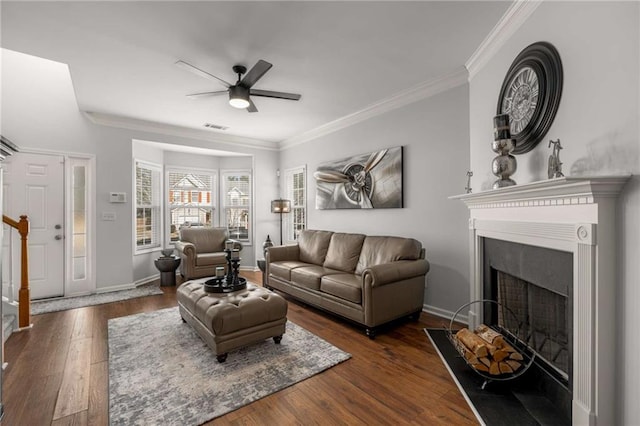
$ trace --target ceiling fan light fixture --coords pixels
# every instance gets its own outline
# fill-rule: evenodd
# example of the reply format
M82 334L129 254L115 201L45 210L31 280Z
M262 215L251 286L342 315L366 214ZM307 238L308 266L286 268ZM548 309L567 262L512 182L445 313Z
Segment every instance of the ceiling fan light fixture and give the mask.
M243 87L239 86L230 86L229 89L229 104L236 108L243 109L249 107L250 103L249 102L249 90Z

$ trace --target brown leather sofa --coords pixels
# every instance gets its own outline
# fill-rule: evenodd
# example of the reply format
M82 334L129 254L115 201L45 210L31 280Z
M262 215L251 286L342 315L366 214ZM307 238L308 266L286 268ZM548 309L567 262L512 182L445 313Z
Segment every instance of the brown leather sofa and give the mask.
M186 279L191 279L211 276L215 276L215 268L219 266L224 266L226 271L226 264L225 242L229 240L227 228L204 227L202 228L184 228L180 229L180 240L175 243L175 248L181 257L180 270L181 275ZM242 251L242 244L234 240L230 240L234 242L234 247Z
M303 230L300 235L297 244L271 247L267 251L266 262L267 286L288 294L309 304L356 322L366 327L366 334L373 339L379 326L405 316L417 318L422 310L426 282L425 278L429 268L421 243L415 239L386 236L373 236L317 230Z

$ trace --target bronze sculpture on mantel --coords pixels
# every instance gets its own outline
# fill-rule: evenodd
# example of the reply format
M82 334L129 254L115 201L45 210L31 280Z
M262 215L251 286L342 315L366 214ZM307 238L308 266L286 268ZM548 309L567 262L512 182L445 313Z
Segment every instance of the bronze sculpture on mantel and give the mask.
M562 162L560 161L559 152L563 148L560 143L559 139L556 141L550 140L548 147L552 147L550 146L553 145L553 149L552 153L549 158L548 163L548 178L551 179L565 176L562 172Z

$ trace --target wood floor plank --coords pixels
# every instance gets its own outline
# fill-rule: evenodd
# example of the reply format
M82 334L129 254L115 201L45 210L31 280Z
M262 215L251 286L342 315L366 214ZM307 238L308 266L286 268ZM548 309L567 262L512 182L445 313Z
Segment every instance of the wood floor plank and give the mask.
M59 395L54 412L53 421L88 409L90 373L90 367L92 338L71 339L62 382L60 388Z
M108 376L108 361L92 364L90 371L89 395L88 416L88 424L94 426L108 426L108 411L109 407L108 390L109 377Z
M372 340L365 336L361 327L287 298L289 305L288 319L352 355L351 359L310 378L211 421L206 425L312 425L316 424L349 425L389 424L436 425L476 425L477 421L422 329L426 327L441 328L445 320L423 313L418 322L403 322L391 328ZM33 329L13 334L6 343L5 354L9 365L4 373L3 400L5 413L2 425L108 425L108 319L176 306L176 287L161 287L163 294L85 308L33 316ZM262 274L243 271L243 275L253 282L260 283Z

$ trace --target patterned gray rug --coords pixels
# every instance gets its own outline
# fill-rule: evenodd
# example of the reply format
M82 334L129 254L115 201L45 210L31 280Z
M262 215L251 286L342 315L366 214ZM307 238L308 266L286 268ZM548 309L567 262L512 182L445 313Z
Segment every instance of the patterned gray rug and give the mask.
M33 301L31 304L31 315L35 315L90 306L114 302L136 298L153 295L164 294L158 285L144 285L133 289L83 296L45 300L41 301Z
M293 323L288 322L281 344L277 345L271 339L230 352L226 362L220 364L213 353L188 324L182 322L178 307L108 320L110 425L199 425L319 373L351 357L352 356Z

